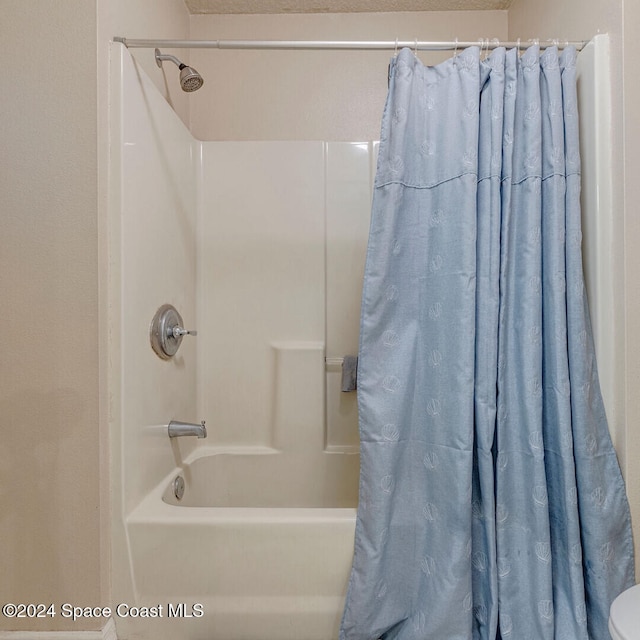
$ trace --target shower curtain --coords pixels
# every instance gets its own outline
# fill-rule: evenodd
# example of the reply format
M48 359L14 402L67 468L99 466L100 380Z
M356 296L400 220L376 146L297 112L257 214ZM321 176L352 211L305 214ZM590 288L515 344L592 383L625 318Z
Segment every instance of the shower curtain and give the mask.
M633 584L633 555L629 511L624 485L609 435L599 387L581 263L580 176L575 50L550 48L541 53L535 45L519 57L516 50L497 49L484 61L474 47L435 67L426 67L406 48L391 62L389 94L384 112L363 293L358 380L361 450L361 475L354 558L340 634L341 640L497 640L606 640L609 607L614 597Z

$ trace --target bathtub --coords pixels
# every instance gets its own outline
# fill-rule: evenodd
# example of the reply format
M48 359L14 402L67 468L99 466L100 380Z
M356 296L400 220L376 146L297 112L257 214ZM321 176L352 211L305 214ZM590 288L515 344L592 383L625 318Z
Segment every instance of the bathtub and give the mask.
M136 608L153 617L125 616L117 620L121 637L226 640L331 640L337 638L353 552L358 483L359 455L322 452L281 452L271 449L248 449L232 452L201 448L158 484L128 516L126 524ZM184 478L185 494L179 501L174 494L174 481L177 476ZM305 482L303 478L316 478L315 482Z

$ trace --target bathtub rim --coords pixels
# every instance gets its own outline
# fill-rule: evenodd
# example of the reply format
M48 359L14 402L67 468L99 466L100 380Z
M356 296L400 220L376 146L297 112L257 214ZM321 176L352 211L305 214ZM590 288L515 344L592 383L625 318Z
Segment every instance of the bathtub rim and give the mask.
M224 522L265 523L273 522L282 523L299 523L303 522L332 523L355 522L357 507L206 507L173 505L163 501L163 495L177 475L184 473L184 469L198 460L222 454L236 454L271 455L283 453L281 450L268 447L221 447L212 445L198 447L161 479L130 513L125 516L125 524L152 523L220 523ZM354 452L340 452L326 451L332 455L358 455Z

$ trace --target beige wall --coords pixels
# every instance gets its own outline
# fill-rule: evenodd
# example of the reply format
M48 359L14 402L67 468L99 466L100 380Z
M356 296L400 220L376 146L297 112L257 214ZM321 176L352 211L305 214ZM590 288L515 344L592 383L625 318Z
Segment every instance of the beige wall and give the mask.
M613 182L613 210L616 217L612 249L616 284L614 295L616 312L613 330L615 337L615 387L617 391L614 410L608 413L615 415L615 424L611 425L616 437L619 458L626 481L632 512L637 556L640 550L640 430L636 427L640 421L640 395L636 392L640 379L640 294L637 289L634 276L640 269L640 258L637 249L640 243L640 227L637 210L640 194L637 180L633 179L640 170L640 129L635 111L640 95L634 56L631 51L635 28L640 22L640 10L636 3L623 3L619 0L606 0L586 3L582 0L515 0L509 13L509 37L526 39L538 36L583 40L599 33L609 33L611 43ZM632 176L631 180L625 182L625 176Z
M626 438L627 460L626 470L627 488L632 504L632 516L635 520L636 559L640 558L640 463L640 392L640 330L640 291L637 285L637 275L640 271L640 217L638 211L640 200L640 183L637 178L640 171L640 122L637 111L640 100L640 85L637 79L637 65L634 42L637 37L637 27L640 23L640 4L636 2L625 3L623 18L623 58L624 78L623 91L616 96L617 100L623 99L624 177L623 187L624 211L624 261L625 298L624 302L626 359L624 377L626 416ZM636 561L636 575L640 570L640 562Z
M0 601L32 603L101 602L104 597L100 575L106 568L101 548L98 340L99 325L96 118L96 11L93 3L82 0L43 2L1 0L0 51L5 64L0 67L2 130L0 150L0 209L2 213L1 286L6 330L2 332L1 400L3 441L0 450L0 541ZM23 620L0 619L0 627L7 629L32 628L36 629L95 628L95 623L80 622L72 626L58 615L55 619Z
M200 140L315 140L340 141L377 140L380 134L380 122L387 91L387 63L393 53L364 51L312 51L308 52L204 50L196 49L191 52L191 62L205 78L205 85L191 97L191 131ZM195 39L374 40L417 39L430 40L476 40L480 37L507 38L507 15L505 11L457 12L429 12L287 15L195 15L191 17L191 37ZM420 53L420 58L428 65L448 57L451 53Z
M189 39L189 15L182 0L97 0L99 11L99 31L98 60L101 72L105 70L109 41L115 36L129 38ZM133 55L183 121L188 125L188 95L180 89L178 80L179 70L172 62L164 62L161 70L156 64L153 49L130 49ZM166 53L171 53L188 65L190 50L167 50ZM101 81L99 91L107 91L107 83ZM106 106L106 102L100 100L100 106Z
M189 19L182 0L0 0L0 52L7 63L0 68L0 111L2 115L0 155L0 210L3 222L0 255L0 289L7 329L1 335L0 404L3 420L3 445L0 449L0 568L0 601L109 605L109 511L106 360L107 332L106 230L108 41L112 35L187 37ZM0 629L98 629L104 625L100 620L67 621L59 615L54 618L17 620L0 617ZM161 86L164 75L147 53L140 58ZM184 120L188 113L186 97L167 91Z

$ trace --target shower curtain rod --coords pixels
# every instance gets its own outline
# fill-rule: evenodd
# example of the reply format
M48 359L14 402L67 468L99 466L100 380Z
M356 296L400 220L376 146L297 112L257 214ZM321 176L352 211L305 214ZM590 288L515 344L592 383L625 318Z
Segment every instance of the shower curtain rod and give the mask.
M242 50L347 50L396 50L406 48L422 51L441 51L462 49L472 46L478 46L484 49L494 49L498 47L516 48L522 51L535 43L543 47L554 46L562 48L572 45L579 51L586 45L586 41L567 41L551 40L541 41L537 40L502 42L496 39L482 39L475 41L397 41L326 41L234 40L203 40L131 39L123 37L114 37L114 42L120 42L128 48L208 48Z

